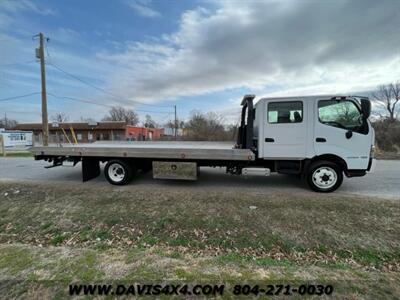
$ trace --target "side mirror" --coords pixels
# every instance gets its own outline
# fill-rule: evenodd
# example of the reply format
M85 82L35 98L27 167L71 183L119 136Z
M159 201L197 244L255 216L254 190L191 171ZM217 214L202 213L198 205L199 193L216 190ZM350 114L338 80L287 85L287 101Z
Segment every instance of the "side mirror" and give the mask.
M368 119L371 113L371 103L369 99L361 99L361 108L362 114L364 119Z

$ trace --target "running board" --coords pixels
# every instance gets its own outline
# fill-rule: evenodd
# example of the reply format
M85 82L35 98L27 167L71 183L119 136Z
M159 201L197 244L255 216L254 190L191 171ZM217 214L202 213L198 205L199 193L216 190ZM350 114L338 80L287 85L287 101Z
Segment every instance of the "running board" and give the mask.
M270 176L270 169L268 168L243 168L242 171L242 175L247 176Z

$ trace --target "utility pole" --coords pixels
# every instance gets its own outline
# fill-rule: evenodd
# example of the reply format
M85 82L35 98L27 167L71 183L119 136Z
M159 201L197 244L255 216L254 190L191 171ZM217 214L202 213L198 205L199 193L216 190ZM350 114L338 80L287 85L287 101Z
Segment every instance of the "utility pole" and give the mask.
M48 126L48 121L47 102L46 85L45 70L45 66L44 43L44 37L43 33L40 33L36 36L39 36L39 49L37 49L37 53L36 56L40 59L41 69L41 86L42 90L41 94L42 98L42 122L43 142L43 146L48 146L49 131Z
M175 134L175 140L177 140L177 126L178 128L177 119L177 110L176 105L174 105L175 119L174 125L175 129L174 136Z

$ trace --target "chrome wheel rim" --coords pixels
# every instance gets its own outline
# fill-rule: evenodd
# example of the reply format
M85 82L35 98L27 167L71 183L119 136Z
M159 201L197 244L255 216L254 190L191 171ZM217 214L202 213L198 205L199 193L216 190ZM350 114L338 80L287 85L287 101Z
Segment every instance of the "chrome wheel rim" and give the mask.
M312 176L312 180L315 186L316 186L321 189L327 189L331 188L336 184L338 177L336 172L333 168L325 166L322 167L318 168L314 171L314 172Z
M125 177L125 170L121 165L117 163L114 163L110 165L108 169L108 175L111 180L115 182L121 182Z

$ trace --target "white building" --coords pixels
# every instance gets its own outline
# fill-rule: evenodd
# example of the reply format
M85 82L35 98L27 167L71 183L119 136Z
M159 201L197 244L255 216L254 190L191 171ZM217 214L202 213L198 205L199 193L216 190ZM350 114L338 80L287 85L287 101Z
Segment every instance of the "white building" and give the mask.
M164 135L167 136L174 136L175 134L175 128L165 127L164 130ZM183 130L180 128L178 128L177 131L177 136L182 136L183 134Z

